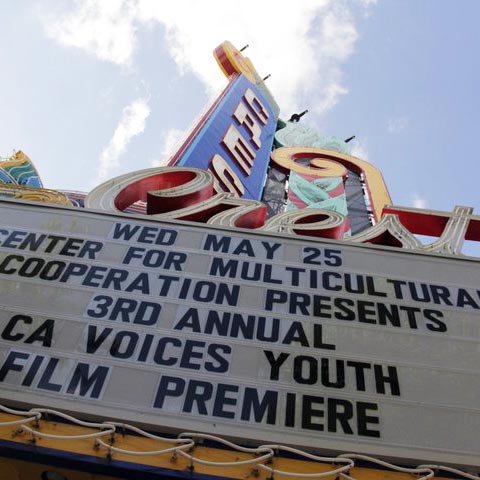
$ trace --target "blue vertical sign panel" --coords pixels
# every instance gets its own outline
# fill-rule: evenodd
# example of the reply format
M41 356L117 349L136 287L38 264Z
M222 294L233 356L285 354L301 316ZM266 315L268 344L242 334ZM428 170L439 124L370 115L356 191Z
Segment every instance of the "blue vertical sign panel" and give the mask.
M244 191L241 198L260 200L264 185L277 123L277 115L267 98L259 88L247 79L244 75L240 74L232 80L215 107L210 111L197 133L188 141L174 162L176 166L199 168L212 171L212 160L217 154L221 157L230 170L226 177L234 177L242 183ZM233 131L236 135L240 134L237 149L230 135ZM235 111L244 113L245 121L239 121L239 114L235 115ZM245 156L245 146L249 154L244 162L238 159ZM226 140L229 136L230 142Z

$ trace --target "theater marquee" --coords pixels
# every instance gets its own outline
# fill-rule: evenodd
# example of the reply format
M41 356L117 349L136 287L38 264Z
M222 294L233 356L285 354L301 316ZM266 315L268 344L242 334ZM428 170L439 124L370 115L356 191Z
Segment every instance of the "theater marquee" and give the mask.
M0 238L0 365L1 401L32 403L100 417L113 417L159 427L204 431L250 440L284 442L303 447L389 456L417 461L426 460L476 466L480 453L478 434L480 427L480 380L477 374L480 300L478 264L469 260L338 241L288 238L280 235L162 220L2 200Z

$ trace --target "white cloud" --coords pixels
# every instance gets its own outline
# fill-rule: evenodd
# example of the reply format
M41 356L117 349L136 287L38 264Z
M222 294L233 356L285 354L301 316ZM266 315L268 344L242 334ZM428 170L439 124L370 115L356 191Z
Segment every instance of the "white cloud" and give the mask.
M404 130L408 127L408 118L404 116L400 116L402 117L393 118L389 119L387 123L387 128L388 132L394 134L394 133L398 133Z
M412 202L413 207L421 209L425 209L427 207L427 203L426 199L417 193L416 193L413 195Z
M162 150L160 155L160 159L151 160L152 167L157 167L162 166L167 164L170 158L179 148L186 135L186 131L173 128L168 130L164 136L163 142L164 142Z
M212 58L212 49L227 38L239 48L248 43L251 47L245 52L259 69L261 75L273 74L267 82L286 115L307 107L312 111L323 112L332 107L347 90L342 84L340 65L351 55L357 35L350 10L337 1L321 0L311 0L297 1L293 9L291 2L246 0L239 2L184 0L165 4L150 0L139 0L139 18L143 21L157 21L166 28L168 50L182 72L192 72L202 80L211 94L225 85L225 80Z
M351 154L354 156L366 161L369 161L368 147L368 143L366 139L363 139L358 137L353 140L352 141L353 144Z
M250 49L244 53L250 56L262 75L273 74L267 84L282 108L284 117L303 108L321 114L332 108L348 90L343 81L341 67L352 54L358 37L353 13L355 1L339 0L297 0L294 5L288 0L244 0L240 2L226 2L222 0L178 0L171 2L148 0L78 0L74 12L48 16L46 28L49 35L64 45L78 47L99 58L120 65L128 65L132 60L137 44L136 30L156 23L165 27L167 48L178 67L180 73L191 72L203 81L209 94L216 92L225 85L225 79L212 58L212 49L228 38L237 48L249 43ZM370 0L363 0L359 3L367 8L374 3Z
M97 173L97 182L105 180L109 175L111 170L115 167L119 165L119 158L126 150L129 143L133 137L143 132L145 127L145 123L150 113L150 108L146 98L139 98L123 109L121 118L110 141L101 153L100 160L100 164Z
M45 14L43 19L47 35L66 47L76 47L96 56L102 60L112 62L119 65L130 65L136 42L134 21L135 13L135 2L128 0L77 0L75 10L67 13Z

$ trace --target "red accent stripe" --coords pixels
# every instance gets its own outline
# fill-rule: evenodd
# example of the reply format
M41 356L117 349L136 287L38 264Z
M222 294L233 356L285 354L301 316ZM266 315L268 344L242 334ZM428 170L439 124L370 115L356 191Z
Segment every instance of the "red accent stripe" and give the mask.
M294 192L290 190L288 193L288 200L292 202L298 209L303 209L307 207L307 204L298 198L298 197Z
M237 73L238 73L230 61L230 60L227 56L223 47L219 46L220 47L215 48L214 53L218 61L222 66L225 70L229 76L231 76Z
M340 196L345 193L345 189L343 183L340 183L336 188L332 190L328 190L327 192L332 198Z

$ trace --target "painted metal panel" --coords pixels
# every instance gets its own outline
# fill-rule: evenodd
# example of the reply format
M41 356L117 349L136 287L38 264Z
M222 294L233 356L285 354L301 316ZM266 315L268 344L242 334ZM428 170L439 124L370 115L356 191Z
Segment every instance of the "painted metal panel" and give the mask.
M212 171L212 161L216 154L221 156L244 186L243 198L260 199L264 184L276 127L277 117L268 100L260 89L243 75L238 75L232 80L221 100L210 113L199 130L179 157L174 162L175 166L194 167ZM232 139L230 149L225 142L228 132L233 133L236 131L240 132L242 144L238 153L239 147ZM239 106L243 113L247 112L247 120L243 122L237 119L242 115L233 116ZM246 157L243 168L234 157L235 153L231 152L236 149L239 157ZM252 127L260 130L259 142L253 141ZM252 102L244 97L248 91L252 91L256 100ZM260 120L256 114L260 111L264 112Z
M479 339L480 277L479 262L342 242L286 238L279 235L215 228L183 222L168 222L2 200L0 238L0 361L1 401L27 403L144 424L160 429L198 430L242 439L285 443L322 450L351 451L412 461L429 461L478 466L480 417Z

